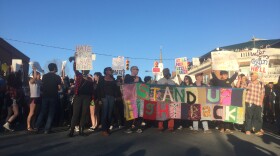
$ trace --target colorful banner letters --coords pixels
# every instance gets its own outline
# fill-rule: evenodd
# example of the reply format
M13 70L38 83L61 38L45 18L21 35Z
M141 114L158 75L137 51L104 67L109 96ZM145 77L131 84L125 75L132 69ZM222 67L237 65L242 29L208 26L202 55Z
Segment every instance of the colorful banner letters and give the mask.
M129 120L134 119L138 117L143 117L144 119L164 121L170 119L200 120L217 120L222 121L242 124L244 120L244 98L245 94L243 89L224 88L204 87L182 87L162 85L150 85L139 83L134 84L127 84L123 85L123 96L125 107L125 117Z

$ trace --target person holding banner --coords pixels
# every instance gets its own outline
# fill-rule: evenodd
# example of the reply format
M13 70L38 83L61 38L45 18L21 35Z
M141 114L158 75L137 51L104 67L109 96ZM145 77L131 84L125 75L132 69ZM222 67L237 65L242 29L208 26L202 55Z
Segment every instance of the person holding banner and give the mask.
M199 74L195 74L195 78L196 80L193 84L193 86L202 87L206 87L207 85L203 83L203 73L197 73ZM212 133L209 129L208 125L208 121L202 121L202 125L203 127L204 133ZM193 129L194 133L197 133L198 131L198 123L200 122L196 121L193 121Z
M128 74L125 75L124 82L125 84L136 83L143 83L142 78L138 76L139 68L136 66L132 66L130 69L131 73L130 75ZM139 117L139 118L133 120L133 122L127 121L126 126L126 130L124 132L129 134L133 132L132 129L137 129L136 131L137 133L141 133L144 131L141 128L142 118Z
M238 75L238 72L234 72L236 73L229 78L228 71L221 70L220 73L220 79L218 79L218 77L216 75L214 71L212 71L212 75L213 81L212 79L213 86L221 87L226 88L232 88L232 84ZM234 133L230 130L233 129L233 125L231 123L225 122L221 122L220 127L220 132L222 133L226 132L227 133Z
M104 77L101 77L103 78L99 80L100 88L100 96L102 99L102 117L101 121L102 125L102 135L105 136L109 136L110 134L110 125L112 121L112 116L115 104L117 89L116 81L115 80L112 74L113 74L113 71L111 67L106 67L104 70Z
M170 70L168 68L164 68L163 71L163 75L164 77L158 80L157 84L162 85L176 85L176 84L171 78ZM168 129L170 132L174 131L174 119L170 119L169 121L168 119ZM163 121L159 121L158 124L158 130L163 131L164 129L164 125L163 127L164 122Z
M192 79L189 75L185 75L183 80L182 82L181 78L179 74L177 75L178 81L180 86L184 87L193 85L193 83ZM190 128L190 130L193 130L193 127L190 125L192 125L192 121L188 120L179 120L175 122L179 122L178 125L179 123L179 127L176 129L181 130L183 129L183 124Z
M265 91L264 84L258 80L258 73L254 72L253 72L250 74L251 78L251 82L249 82L247 89L246 97L245 102L246 106L245 119L245 130L247 135L250 135L253 127L256 135L261 136L263 135L263 132L261 131L262 127L262 109Z

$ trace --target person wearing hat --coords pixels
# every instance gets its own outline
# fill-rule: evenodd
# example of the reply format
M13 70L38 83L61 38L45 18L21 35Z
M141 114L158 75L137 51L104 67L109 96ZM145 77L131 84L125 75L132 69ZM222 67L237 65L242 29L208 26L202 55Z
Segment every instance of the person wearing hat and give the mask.
M234 75L233 75L229 78L228 72L223 70L221 70L220 73L220 79L218 78L214 72L213 70L212 72L212 76L213 80L212 81L213 85L212 86L227 88L232 88L232 84L238 75L238 72L235 72ZM223 132L230 133L234 133L230 130L233 129L233 125L231 123L225 122L221 122L220 127L220 132L225 133Z
M195 73L195 77L196 81L193 84L193 86L202 87L207 87L207 85L203 83L203 73L197 73L196 75ZM208 121L202 121L202 125L204 130L204 133L211 133L211 131L209 129L208 125ZM198 125L199 121L193 121L193 129L194 133L197 133L198 131Z
M163 71L163 75L164 77L158 80L157 84L162 85L176 85L176 84L171 78L170 70L168 68L164 68ZM170 119L169 121L168 119L168 130L170 131L174 131L174 119ZM158 128L160 131L164 130L163 123L163 121L159 121L158 124Z

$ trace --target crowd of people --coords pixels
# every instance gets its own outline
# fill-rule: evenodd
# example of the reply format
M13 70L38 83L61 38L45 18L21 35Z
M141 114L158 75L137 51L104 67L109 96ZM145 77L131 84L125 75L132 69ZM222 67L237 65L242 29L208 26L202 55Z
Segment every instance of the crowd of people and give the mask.
M42 130L46 134L51 133L52 126L69 126L70 130L68 136L72 138L77 131L81 136L85 136L85 127L90 131L101 130L102 136L109 136L114 128L125 128L125 133L143 133L143 127L152 125L157 127L159 131L163 131L167 122L167 131L180 130L184 128L190 128L195 133L199 133L199 123L201 122L204 133L211 133L208 122L212 122L215 127L222 133L232 133L235 129L244 131L247 136L253 133L259 136L264 134L262 126L264 121L272 124L276 123L280 133L280 97L280 76L276 84L271 83L265 84L260 81L257 73L252 72L249 79L243 74L236 72L230 77L228 71L219 71L219 79L213 70L212 74L212 78L207 84L203 82L203 73L196 73L194 83L190 75L185 75L183 81L179 75L171 74L168 68L163 69L163 77L157 81L147 75L143 80L138 75L139 69L136 65L130 68L131 73L124 76L118 76L114 79L112 67L106 67L103 72L95 72L92 76L89 70L84 70L80 71L76 70L76 63L74 62L73 67L75 74L75 79L69 79L62 68L61 76L57 75L57 65L53 63L48 64L49 72L43 75L33 67L29 80L28 85L23 84L22 77L23 74L21 70L14 72L10 71L4 74L1 71L0 80L0 119L5 121L2 127L9 131L14 131L15 123L20 122L24 123L28 132L37 133ZM200 87L213 86L227 88L242 88L246 90L245 105L245 121L243 125L233 124L228 122L214 121L200 121L178 120L170 119L167 121L149 121L139 117L133 120L127 121L124 116L124 108L121 84L140 83L169 85L186 86L195 86ZM71 57L68 61L75 61ZM179 84L173 80L178 79Z

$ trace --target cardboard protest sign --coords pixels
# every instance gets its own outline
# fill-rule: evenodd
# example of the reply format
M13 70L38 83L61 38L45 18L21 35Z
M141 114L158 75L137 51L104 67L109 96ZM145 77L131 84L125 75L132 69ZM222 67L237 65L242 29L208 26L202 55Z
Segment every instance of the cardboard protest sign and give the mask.
M75 62L76 60L76 69L79 70L92 70L92 48L90 46L84 45L82 46L77 46L76 49Z
M250 71L255 72L266 74L268 74L269 60L269 55L267 55L265 50L259 49L255 51L253 51L251 52L252 60L251 58L250 67Z
M9 67L6 63L5 63L1 65L1 69L2 71L7 72Z
M20 59L12 59L12 71L16 72L20 70L22 67L22 60Z
M244 111L245 101L245 91L242 89L229 88L205 87L180 87L165 85L149 85L138 83L134 84L127 84L123 85L124 90L123 95L125 106L125 115L128 120L136 118L139 116L149 120L157 120L161 121L171 119L196 120L213 120L229 122L236 123L243 123L245 119Z
M200 64L200 62L199 58L192 58L192 65L195 66L199 66Z
M188 72L188 66L187 57L183 57L181 58L176 58L175 60L175 64L176 74L187 74Z
M125 68L125 66L124 61L125 61L123 56L118 56L117 58L113 58L112 61L112 69L115 70L124 70Z
M212 70L222 70L231 71L235 71L239 70L239 66L236 52L228 51L219 51L217 52L211 52L212 68Z

